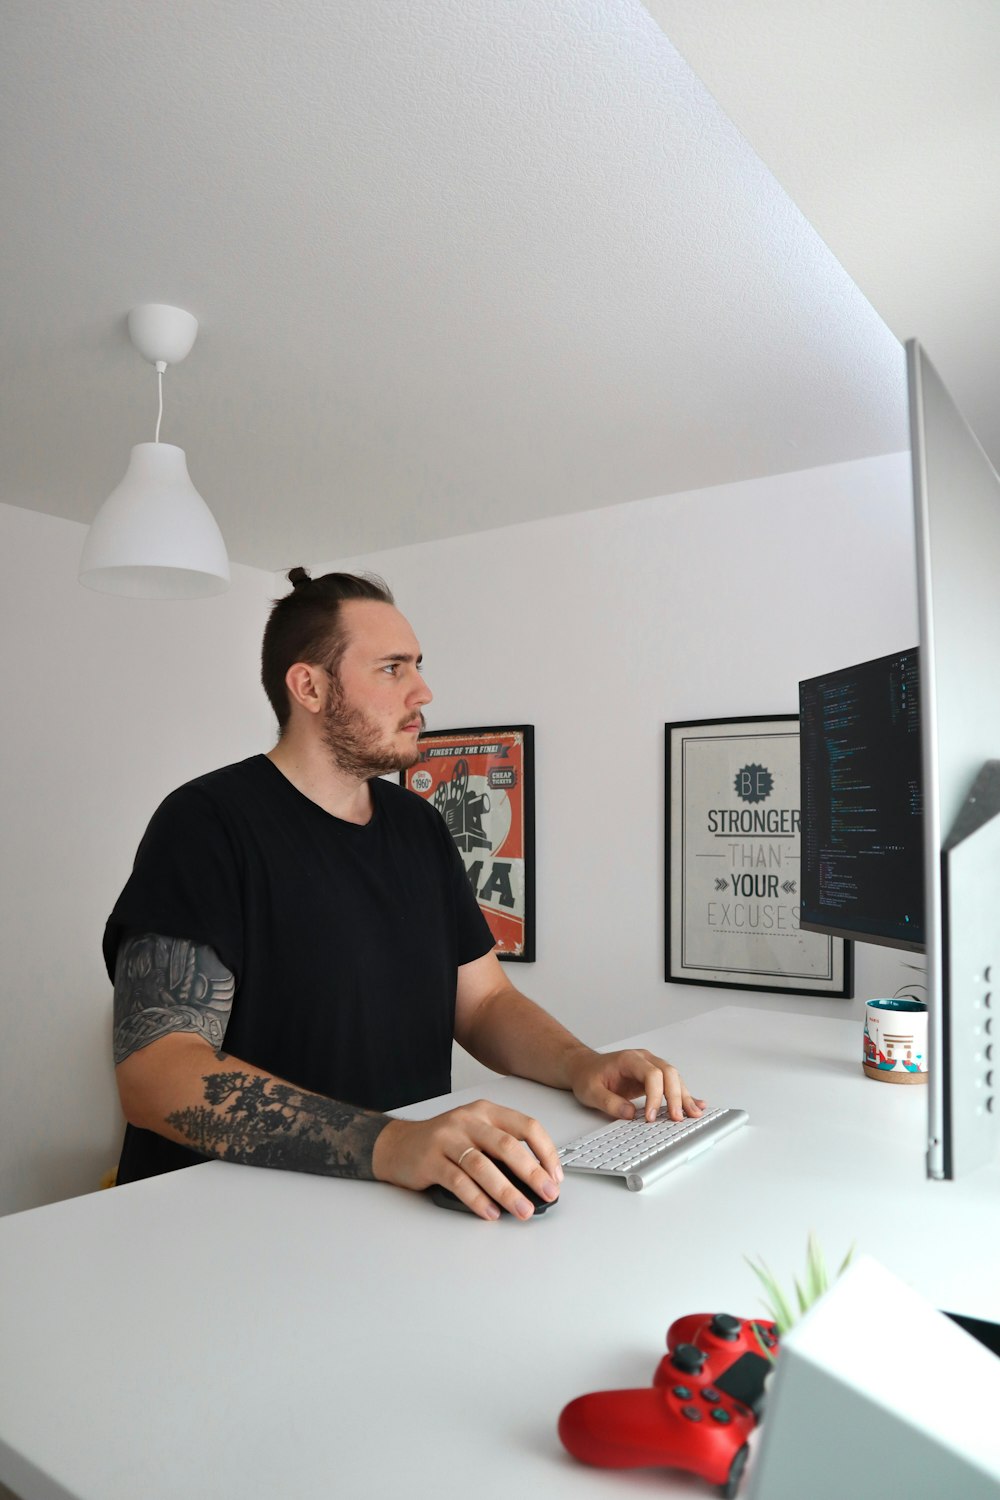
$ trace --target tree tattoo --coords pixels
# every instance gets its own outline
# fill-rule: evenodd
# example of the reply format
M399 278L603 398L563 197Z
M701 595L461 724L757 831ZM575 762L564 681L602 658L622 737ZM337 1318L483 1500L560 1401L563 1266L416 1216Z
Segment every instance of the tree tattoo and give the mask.
M210 945L154 934L128 936L121 944L115 972L114 1015L114 1055L116 1065L164 1035L191 1032L207 1042L220 1062L234 1062L233 1069L203 1075L204 1103L180 1108L165 1119L192 1149L204 1155L244 1164L371 1180L373 1147L388 1118L305 1090L236 1063L221 1049L235 994L235 978Z
M236 1070L207 1074L203 1079L205 1104L179 1110L167 1116L167 1122L184 1135L193 1150L220 1159L250 1165L370 1180L373 1176L371 1162L375 1140L389 1120L385 1117L303 1090L261 1074Z

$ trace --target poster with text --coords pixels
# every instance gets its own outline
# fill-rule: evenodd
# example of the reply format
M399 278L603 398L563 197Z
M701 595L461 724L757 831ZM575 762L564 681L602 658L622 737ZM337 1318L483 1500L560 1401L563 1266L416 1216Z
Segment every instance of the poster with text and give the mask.
M533 726L521 725L428 732L419 736L420 759L400 775L403 785L431 802L441 814L456 845L479 904L495 937L497 955L504 960L534 961L534 831Z
M799 717L779 716L666 724L666 980L672 982L847 997L853 993L852 946L839 938L803 931L799 928L800 840Z

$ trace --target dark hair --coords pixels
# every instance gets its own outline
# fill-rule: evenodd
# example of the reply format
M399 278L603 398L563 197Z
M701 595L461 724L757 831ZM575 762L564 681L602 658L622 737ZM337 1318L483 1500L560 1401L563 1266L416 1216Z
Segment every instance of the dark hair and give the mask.
M290 593L274 602L263 635L261 670L262 684L278 720L279 732L283 732L289 720L290 707L285 680L288 669L297 661L319 664L335 674L347 642L345 633L340 624L340 605L347 600L370 600L390 604L395 602L388 585L377 576L330 573L313 580L303 567L293 567L286 576L293 587Z

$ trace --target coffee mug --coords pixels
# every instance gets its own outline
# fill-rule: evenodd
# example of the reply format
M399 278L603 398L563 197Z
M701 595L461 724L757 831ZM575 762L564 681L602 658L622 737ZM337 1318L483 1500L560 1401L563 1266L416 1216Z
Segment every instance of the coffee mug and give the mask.
M866 1002L865 1015L863 1069L868 1078L896 1084L923 1083L927 1082L927 1005L920 1000L906 999L876 999Z

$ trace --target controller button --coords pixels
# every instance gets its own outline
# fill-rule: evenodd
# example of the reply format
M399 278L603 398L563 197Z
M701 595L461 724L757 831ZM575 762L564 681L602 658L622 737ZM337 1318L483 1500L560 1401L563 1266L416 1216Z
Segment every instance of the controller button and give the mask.
M688 1405L681 1408L682 1414L685 1418L694 1422L699 1422L702 1418L702 1413L700 1409L694 1406Z
M719 1402L722 1398L720 1392L712 1386L708 1386L701 1390L701 1394L704 1399L709 1402Z
M724 1313L718 1313L711 1319L710 1331L718 1337L727 1340L735 1340L739 1336L741 1324L739 1319Z
M674 1366L685 1373L696 1374L700 1371L706 1361L706 1356L703 1351L691 1344L682 1343L677 1346L672 1355L672 1362Z
M679 1385L672 1388L672 1393L679 1399L683 1401L690 1401L693 1395L693 1391L688 1387Z
M729 1424L731 1420L731 1416L724 1408L716 1407L710 1413L711 1418L716 1422L723 1425Z

